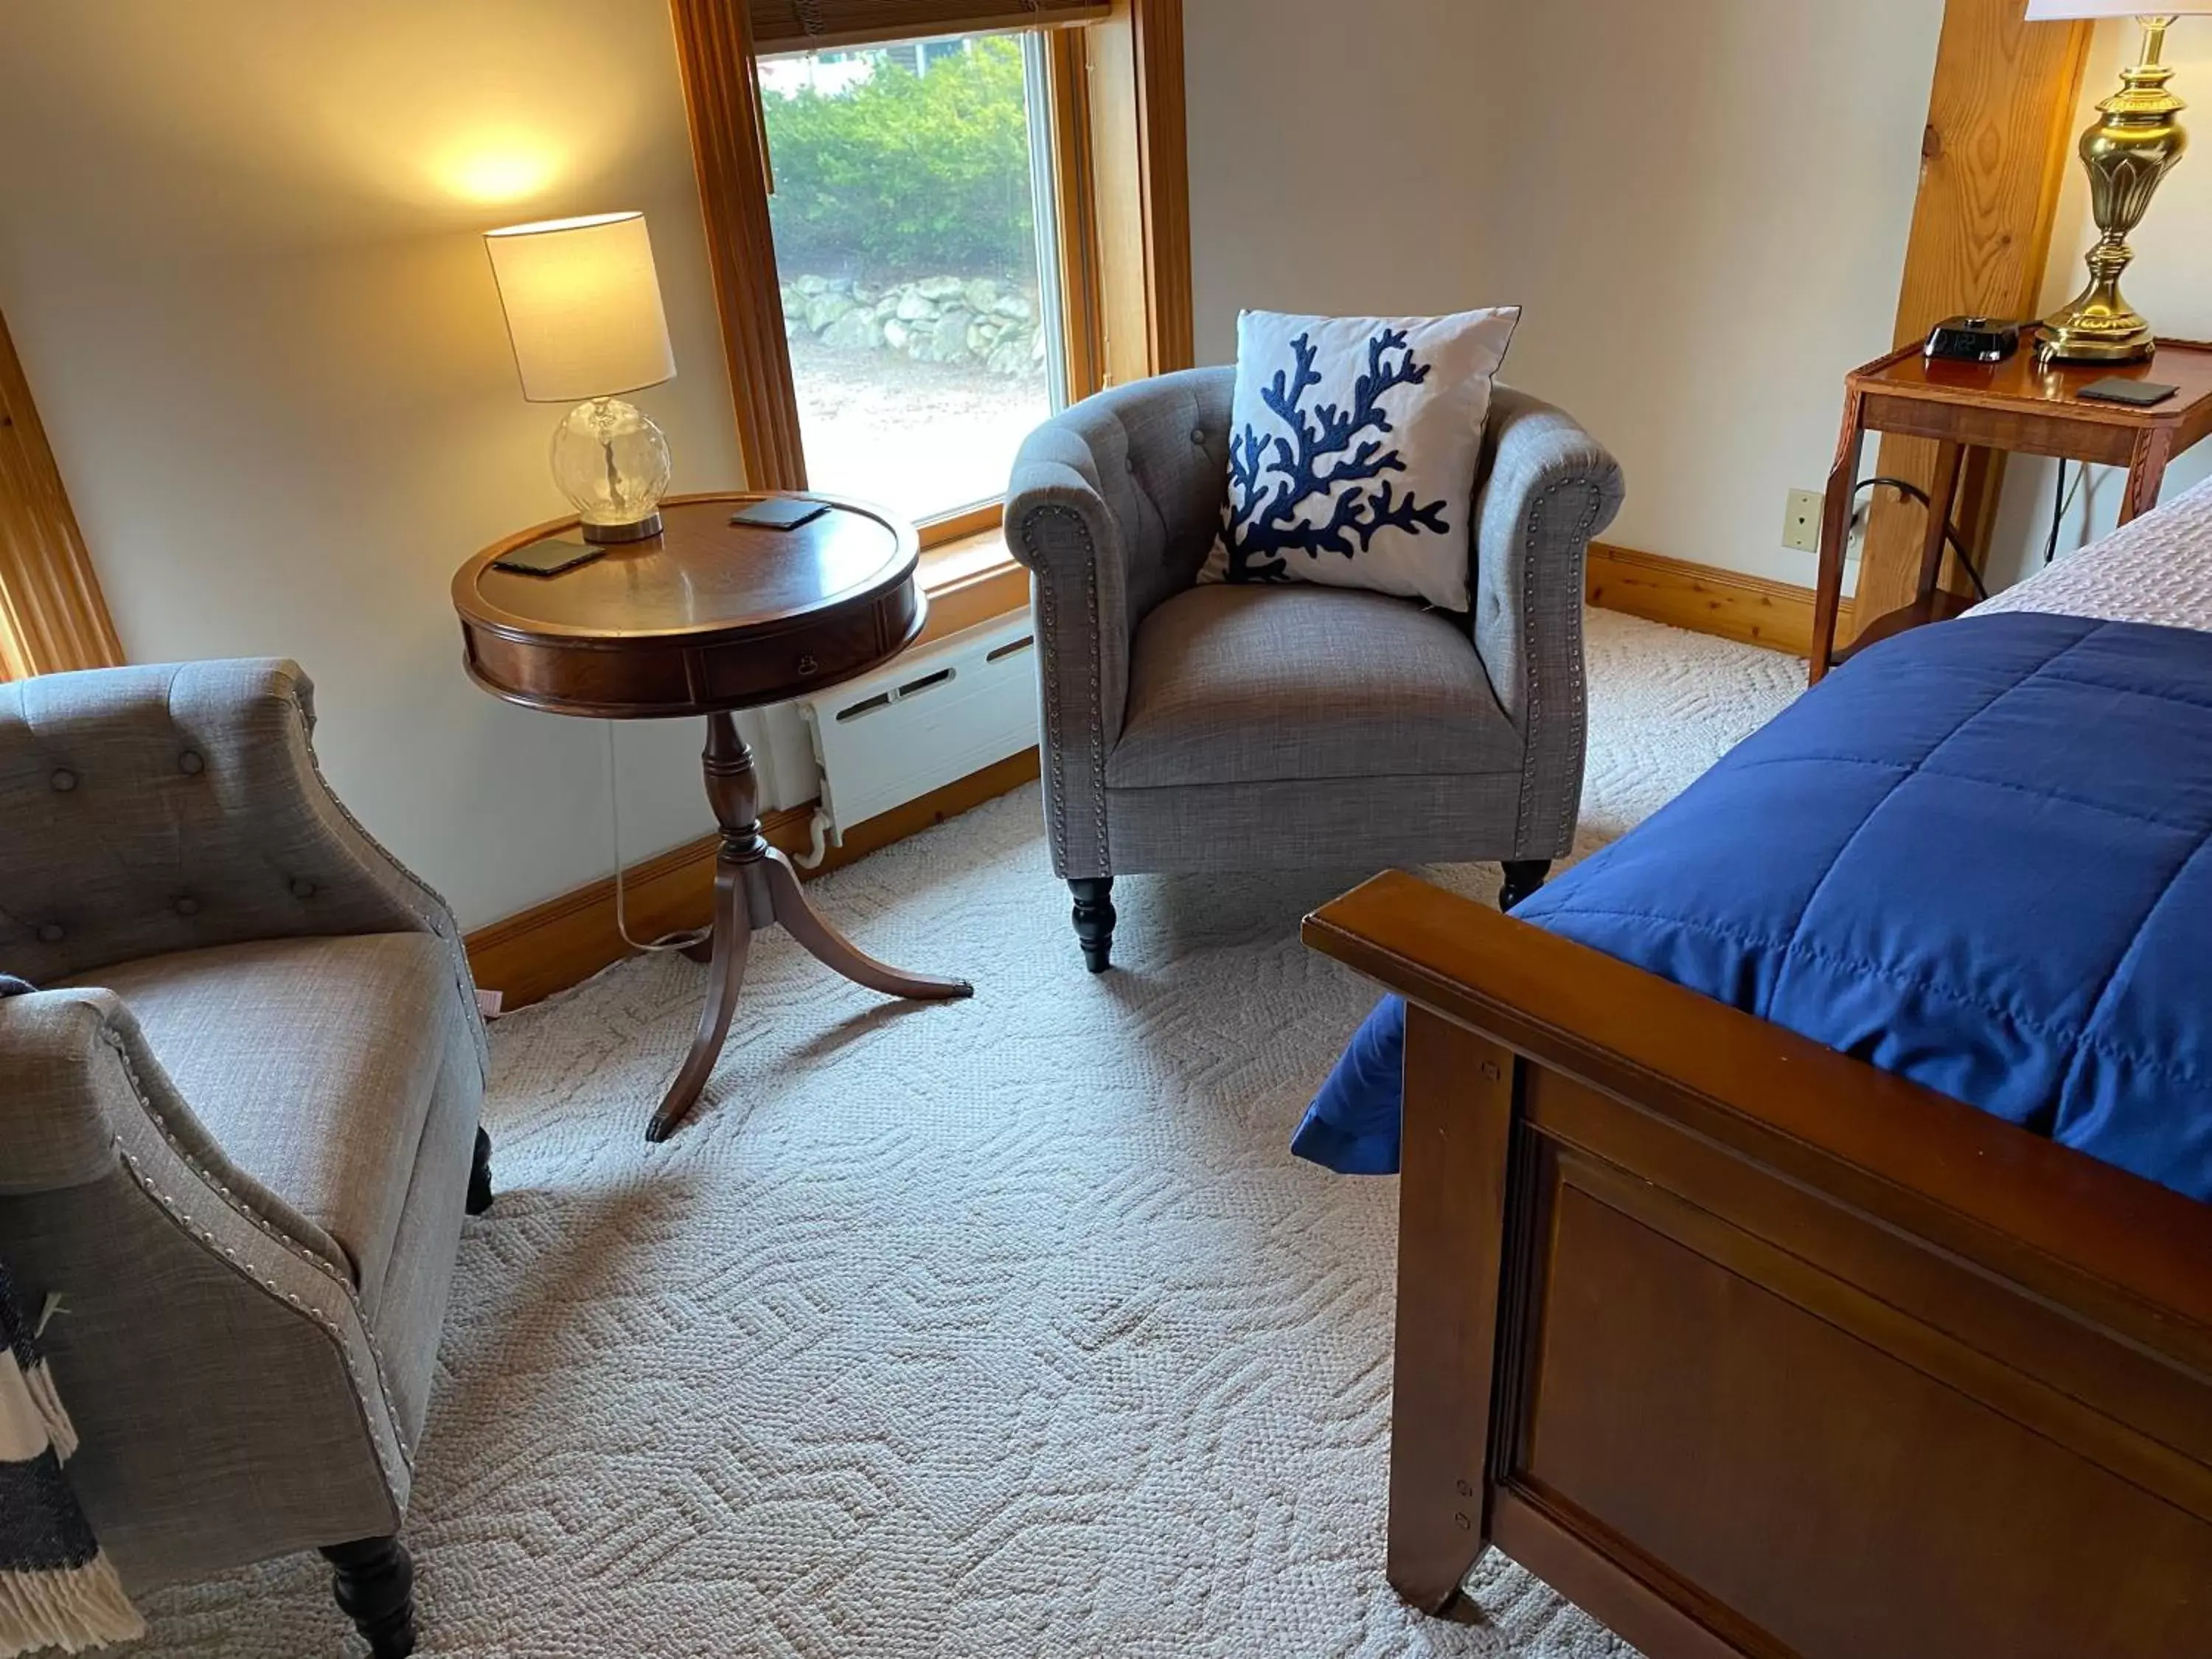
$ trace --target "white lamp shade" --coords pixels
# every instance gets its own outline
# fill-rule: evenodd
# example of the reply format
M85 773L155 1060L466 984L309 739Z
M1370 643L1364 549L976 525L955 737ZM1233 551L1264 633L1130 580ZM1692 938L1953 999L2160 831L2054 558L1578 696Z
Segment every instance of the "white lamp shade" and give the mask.
M2212 15L2212 0L2030 0L2027 14L2028 21L2082 19L2153 15Z
M676 372L647 225L641 213L627 212L516 226L487 232L485 239L526 400L568 404L613 395L669 380Z

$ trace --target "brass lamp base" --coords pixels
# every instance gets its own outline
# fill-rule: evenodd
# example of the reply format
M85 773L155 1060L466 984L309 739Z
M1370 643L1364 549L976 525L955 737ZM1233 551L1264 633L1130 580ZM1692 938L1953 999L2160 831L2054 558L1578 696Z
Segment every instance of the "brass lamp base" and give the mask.
M2107 288L2096 285L2068 307L2044 321L2037 348L2039 359L2045 362L2128 363L2149 360L2157 353L2157 337L2147 320L2126 304L2115 283Z
M2123 73L2123 91L2099 106L2103 118L2083 136L2080 150L2090 177L2094 216L2102 235L2087 256L2090 284L2072 303L2045 320L2037 349L2039 361L2117 363L2142 361L2155 354L2156 338L2148 322L2123 298L2119 281L2135 256L2127 239L2143 220L2160 183L2186 150L2187 137L2177 118L2186 106L2167 89L2174 70L2160 60L2172 15L2146 15L2142 62Z

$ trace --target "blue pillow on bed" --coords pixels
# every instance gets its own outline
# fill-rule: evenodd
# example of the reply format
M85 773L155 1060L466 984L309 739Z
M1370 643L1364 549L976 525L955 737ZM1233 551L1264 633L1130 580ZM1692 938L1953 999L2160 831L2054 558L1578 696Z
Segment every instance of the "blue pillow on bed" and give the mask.
M1637 830L1523 902L1516 915L2200 1200L2212 1201L2212 634L2033 614L1998 614L1915 630L1856 657ZM1383 1107L1325 1091L1315 1110L1370 1164L1386 1159L1370 1139ZM1371 1054L1400 1052L1383 1030L1363 1034Z

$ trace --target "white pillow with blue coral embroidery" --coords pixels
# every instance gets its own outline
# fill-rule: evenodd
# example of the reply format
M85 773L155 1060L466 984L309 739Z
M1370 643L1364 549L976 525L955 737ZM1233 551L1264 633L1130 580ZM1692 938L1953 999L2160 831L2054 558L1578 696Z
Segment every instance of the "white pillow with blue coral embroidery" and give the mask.
M1476 478L1493 385L1522 313L1514 307L1434 318L1335 319L1247 311L1241 315L1230 447L1230 474L1222 535L1200 579L1243 583L1304 581L1415 598L1455 612L1468 610Z

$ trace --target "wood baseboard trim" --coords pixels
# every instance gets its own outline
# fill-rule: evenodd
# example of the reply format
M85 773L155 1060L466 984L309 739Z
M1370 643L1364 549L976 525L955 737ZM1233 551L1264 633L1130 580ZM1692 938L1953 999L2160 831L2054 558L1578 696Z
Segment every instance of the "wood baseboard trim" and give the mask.
M1587 598L1593 605L1652 621L1805 657L1810 656L1814 603L1813 589L1601 543L1593 543L1588 554ZM1839 612L1838 636L1851 636L1855 606L1847 597Z
M506 1010L528 1006L579 983L632 953L617 929L614 880L610 876L470 933L465 942L477 985L501 993ZM711 916L714 871L720 837L709 836L665 852L631 867L625 878L624 911L633 936L649 939L705 926ZM1040 751L1032 748L854 828L841 846L830 847L819 869L800 872L810 880L1016 789L1041 776ZM809 805L763 815L763 828L771 843L794 856L809 849L814 805Z

